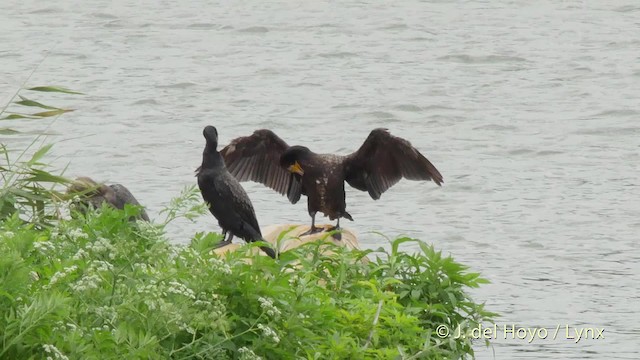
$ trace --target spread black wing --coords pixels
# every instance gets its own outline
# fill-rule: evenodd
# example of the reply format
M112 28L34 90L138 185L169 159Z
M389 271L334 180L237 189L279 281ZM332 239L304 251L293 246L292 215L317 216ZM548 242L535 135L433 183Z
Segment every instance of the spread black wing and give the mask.
M263 184L283 195L287 196L290 202L295 204L300 198L302 189L301 179L280 166L280 156L290 147L283 140L270 130L263 129L255 131L251 136L236 138L219 152L223 157L228 171L239 181L255 181Z
M411 180L432 180L440 186L443 181L443 177L433 164L416 149L407 140L391 135L387 129L378 128L373 130L360 148L345 159L345 180L353 187L362 191L367 191L373 199L379 199L382 194L401 179L405 178Z

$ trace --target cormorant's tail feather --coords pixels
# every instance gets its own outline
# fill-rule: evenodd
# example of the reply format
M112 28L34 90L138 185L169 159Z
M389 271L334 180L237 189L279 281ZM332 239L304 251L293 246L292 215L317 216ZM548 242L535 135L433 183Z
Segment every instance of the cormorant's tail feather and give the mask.
M267 242L263 237L260 231L250 226L245 226L246 236L242 238L248 242L255 242L260 241ZM274 259L276 258L276 254L272 248L264 246L259 247L269 256Z
M264 246L261 246L260 249L266 253L269 256L274 259L278 258L277 257L274 250L272 248Z
M351 221L354 221L352 217L348 212L344 211L342 215L342 217L343 217Z
M260 249L266 253L269 256L274 259L278 258L277 257L274 250L272 248L265 246L260 246ZM261 238L257 239L246 240L248 241L246 242L256 242L258 241L267 242L267 241Z

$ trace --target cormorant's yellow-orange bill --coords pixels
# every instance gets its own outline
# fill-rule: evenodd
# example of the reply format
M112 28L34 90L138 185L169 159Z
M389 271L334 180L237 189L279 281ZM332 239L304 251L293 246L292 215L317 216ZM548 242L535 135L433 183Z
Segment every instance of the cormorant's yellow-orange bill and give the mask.
M298 162L296 161L294 164L289 166L288 169L291 173L295 173L301 175L301 176L304 175L304 171Z

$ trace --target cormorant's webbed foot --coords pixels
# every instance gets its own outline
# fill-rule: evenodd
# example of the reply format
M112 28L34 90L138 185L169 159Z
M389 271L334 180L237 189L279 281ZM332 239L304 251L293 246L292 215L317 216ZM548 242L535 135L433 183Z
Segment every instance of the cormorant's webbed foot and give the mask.
M214 247L217 248L218 248L231 244L234 236L233 233L228 232L228 230L224 230L222 233L223 237L223 240L222 240ZM225 240L224 238L225 236L226 238Z
M299 235L300 236L310 235L316 233L321 232L325 229L321 228L318 228L314 226L312 226L309 230Z
M218 248L223 247L227 245L231 244L231 240L229 239L224 239L226 240L222 240L213 248Z
M337 240L342 240L341 233L342 228L338 225L335 226L330 228L326 231L336 231L333 235L332 233L332 237Z

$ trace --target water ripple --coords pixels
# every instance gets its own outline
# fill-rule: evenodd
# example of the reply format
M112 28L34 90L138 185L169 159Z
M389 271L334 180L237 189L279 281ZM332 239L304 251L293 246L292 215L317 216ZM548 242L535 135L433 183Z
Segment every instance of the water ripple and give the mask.
M490 55L486 56L475 56L463 54L458 55L449 55L443 56L438 58L438 60L445 61L458 62L462 63L477 64L505 63L522 62L528 62L525 58L513 56Z

